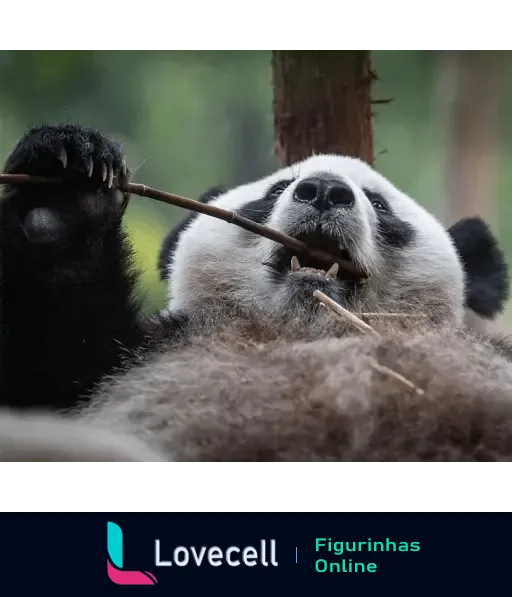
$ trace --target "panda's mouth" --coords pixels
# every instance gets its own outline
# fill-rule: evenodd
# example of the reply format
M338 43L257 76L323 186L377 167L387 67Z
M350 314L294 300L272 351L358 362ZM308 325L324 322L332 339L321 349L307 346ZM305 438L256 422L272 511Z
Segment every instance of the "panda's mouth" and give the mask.
M275 271L282 275L290 274L311 275L323 275L340 280L344 279L343 273L336 263L330 266L323 261L304 255L297 255L291 250L282 246L276 252L273 259L265 264ZM351 262L350 254L348 250L340 246L339 240L320 231L317 230L312 232L295 235L296 238L312 248L319 249L341 259Z

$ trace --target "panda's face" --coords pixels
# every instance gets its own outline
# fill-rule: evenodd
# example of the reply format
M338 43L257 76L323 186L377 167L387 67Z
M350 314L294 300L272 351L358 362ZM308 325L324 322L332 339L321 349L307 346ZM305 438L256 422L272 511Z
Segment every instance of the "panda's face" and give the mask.
M236 211L245 217L278 230L351 261L369 275L364 285L343 279L341 272L325 272L330 265L301 257L298 263L289 249L230 224L207 216L199 216L182 232L172 259L170 280L171 308L187 312L210 301L242 304L276 312L314 304L311 293L318 287L349 308L383 310L422 304L436 309L457 320L462 317L464 302L464 271L451 236L433 216L366 164L356 159L330 155L319 155L283 169L262 180L230 190L212 201L213 205Z

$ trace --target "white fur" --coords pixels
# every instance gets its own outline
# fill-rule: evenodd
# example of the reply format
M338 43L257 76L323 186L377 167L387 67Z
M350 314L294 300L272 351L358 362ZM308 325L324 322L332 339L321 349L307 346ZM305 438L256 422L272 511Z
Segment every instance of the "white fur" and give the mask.
M0 461L36 462L51 461L107 462L124 461L136 461L155 462L163 459L160 455L131 433L127 434L89 424L82 419L76 420L49 414L39 413L21 414L4 410L0 412Z
M298 177L279 198L267 225L284 232L288 231L291 220L299 218L301 207L291 201L298 182L318 173L330 173L347 182L355 190L356 204L345 221L340 220L338 232L342 238L358 225L358 241L351 248L352 257L371 274L365 289L368 298L381 301L399 296L407 302L407 294L416 295L424 292L436 297L447 306L447 311L458 324L462 321L463 311L464 275L462 266L450 235L438 220L411 198L399 190L383 176L358 159L333 155L319 155L278 171L258 181L237 187L214 200L211 204L234 211L250 202L263 197L270 186L281 179ZM253 304L264 309L279 307L280 295L262 263L267 259L276 246L274 242L212 217L199 215L182 234L171 266L169 309L193 312L197 306L205 301L235 300L246 306ZM416 231L416 241L391 261L380 254L371 232L376 224L376 216L370 203L362 191L363 187L381 194L399 218L411 224Z

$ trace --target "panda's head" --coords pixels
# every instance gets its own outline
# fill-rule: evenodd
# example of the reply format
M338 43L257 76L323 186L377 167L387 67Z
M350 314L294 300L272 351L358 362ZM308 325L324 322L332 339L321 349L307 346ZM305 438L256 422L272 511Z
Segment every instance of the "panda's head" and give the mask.
M166 238L160 259L161 274L170 281L170 310L191 313L210 304L237 304L249 308L253 307L274 313L313 306L312 292L316 287L350 309L375 311L421 309L439 319L448 318L460 324L465 307L488 319L499 313L508 295L507 274L503 256L487 226L478 218L463 220L447 231L432 215L369 166L358 159L332 155L317 155L255 182L226 191L219 189L201 199L297 238L311 245L347 259L369 275L364 283L344 279L342 273L327 272L329 265L299 256L299 264L291 250L243 229L206 215L191 215Z

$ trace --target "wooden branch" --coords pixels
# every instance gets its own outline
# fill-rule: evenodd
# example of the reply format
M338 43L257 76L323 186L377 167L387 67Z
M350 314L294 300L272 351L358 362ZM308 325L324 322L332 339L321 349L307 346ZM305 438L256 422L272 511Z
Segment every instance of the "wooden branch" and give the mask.
M378 312L359 312L355 314L359 317L366 317L401 318L425 318L427 315L420 313L402 313L396 312L398 313Z
M332 153L358 157L370 164L374 161L373 135L371 109L371 88L373 80L370 51L358 50L334 51L302 50L272 50L273 105L276 153L280 164L289 165L307 158L316 153L328 154Z
M52 178L41 176L36 176L24 174L4 174L0 173L0 184L55 184L63 181L60 179Z
M267 238L303 255L307 255L312 258L318 259L330 265L337 262L345 277L349 279L357 279L368 278L366 273L358 271L354 265L344 259L332 255L322 250L310 247L301 241L283 233L257 223L240 215L235 212L177 195L158 190L142 184L130 183L122 186L116 185L120 190L124 192L154 199L169 204L220 219L228 223L233 224L258 235ZM0 174L0 184L56 184L64 181L61 179L51 178L21 174Z
M396 380L405 385L409 388L413 390L419 395L424 395L424 391L409 380L394 370L380 364L372 358L370 362L373 368L380 373L391 377Z
M328 308L336 317L349 323L364 333L369 333L381 341L382 339L381 335L373 328L367 324L354 314L344 308L335 301L319 290L316 290L312 293L319 302L321 306ZM371 367L380 373L388 376L392 378L413 390L419 395L424 395L424 391L402 375L390 368L382 365L376 361L376 359L370 358L370 363Z
M361 331L371 334L380 340L381 338L380 334L370 326L358 317L340 305L320 290L316 290L312 293L318 301L322 303L337 315L350 323Z

